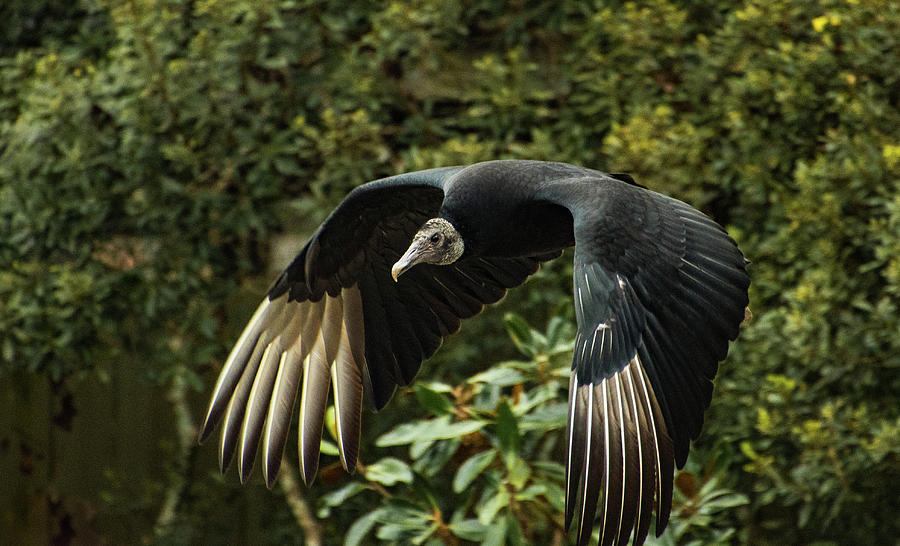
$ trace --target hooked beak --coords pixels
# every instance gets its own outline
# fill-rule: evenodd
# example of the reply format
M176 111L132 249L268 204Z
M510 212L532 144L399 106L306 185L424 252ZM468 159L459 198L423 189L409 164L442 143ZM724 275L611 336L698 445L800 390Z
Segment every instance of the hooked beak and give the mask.
M391 273L394 281L398 281L399 276L417 264L425 260L425 249L419 242L414 240L412 244L404 254L392 267Z

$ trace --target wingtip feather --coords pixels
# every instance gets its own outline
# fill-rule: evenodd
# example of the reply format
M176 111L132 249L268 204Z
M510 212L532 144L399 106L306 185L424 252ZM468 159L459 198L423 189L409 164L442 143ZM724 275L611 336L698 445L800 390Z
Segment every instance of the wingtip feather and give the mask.
M222 415L231 399L248 363L248 359L252 361L252 353L258 344L258 340L272 313L276 308L268 298L264 298L245 327L228 356L217 379L203 423L200 428L197 441L202 444L211 434L221 419Z

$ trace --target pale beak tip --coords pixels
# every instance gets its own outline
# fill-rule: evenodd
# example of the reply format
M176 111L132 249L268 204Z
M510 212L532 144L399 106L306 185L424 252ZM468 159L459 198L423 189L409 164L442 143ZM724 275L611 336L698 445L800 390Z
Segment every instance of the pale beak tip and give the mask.
M397 263L393 265L391 272L392 277L395 283L397 282L400 275L402 274L403 270L402 266L401 266L400 262L397 262Z

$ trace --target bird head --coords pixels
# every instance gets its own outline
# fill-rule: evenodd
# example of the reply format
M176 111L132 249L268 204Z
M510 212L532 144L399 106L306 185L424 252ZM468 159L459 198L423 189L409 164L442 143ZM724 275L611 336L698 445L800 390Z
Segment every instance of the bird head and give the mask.
M392 267L392 277L396 282L400 275L419 263L427 263L439 265L446 265L454 262L464 253L464 244L461 236L450 222L442 218L434 218L427 221L414 236L412 242L407 250L403 255Z

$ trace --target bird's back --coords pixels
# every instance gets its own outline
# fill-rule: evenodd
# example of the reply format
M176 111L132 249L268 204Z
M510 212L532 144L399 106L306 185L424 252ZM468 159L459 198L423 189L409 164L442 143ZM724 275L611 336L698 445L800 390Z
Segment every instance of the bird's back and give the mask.
M572 216L566 208L533 198L540 190L550 184L563 183L568 179L596 177L598 183L621 183L598 171L564 163L514 160L498 160L475 164L456 173L445 185L445 197L441 212L460 232L466 242L467 252L483 256L530 256L574 245Z

